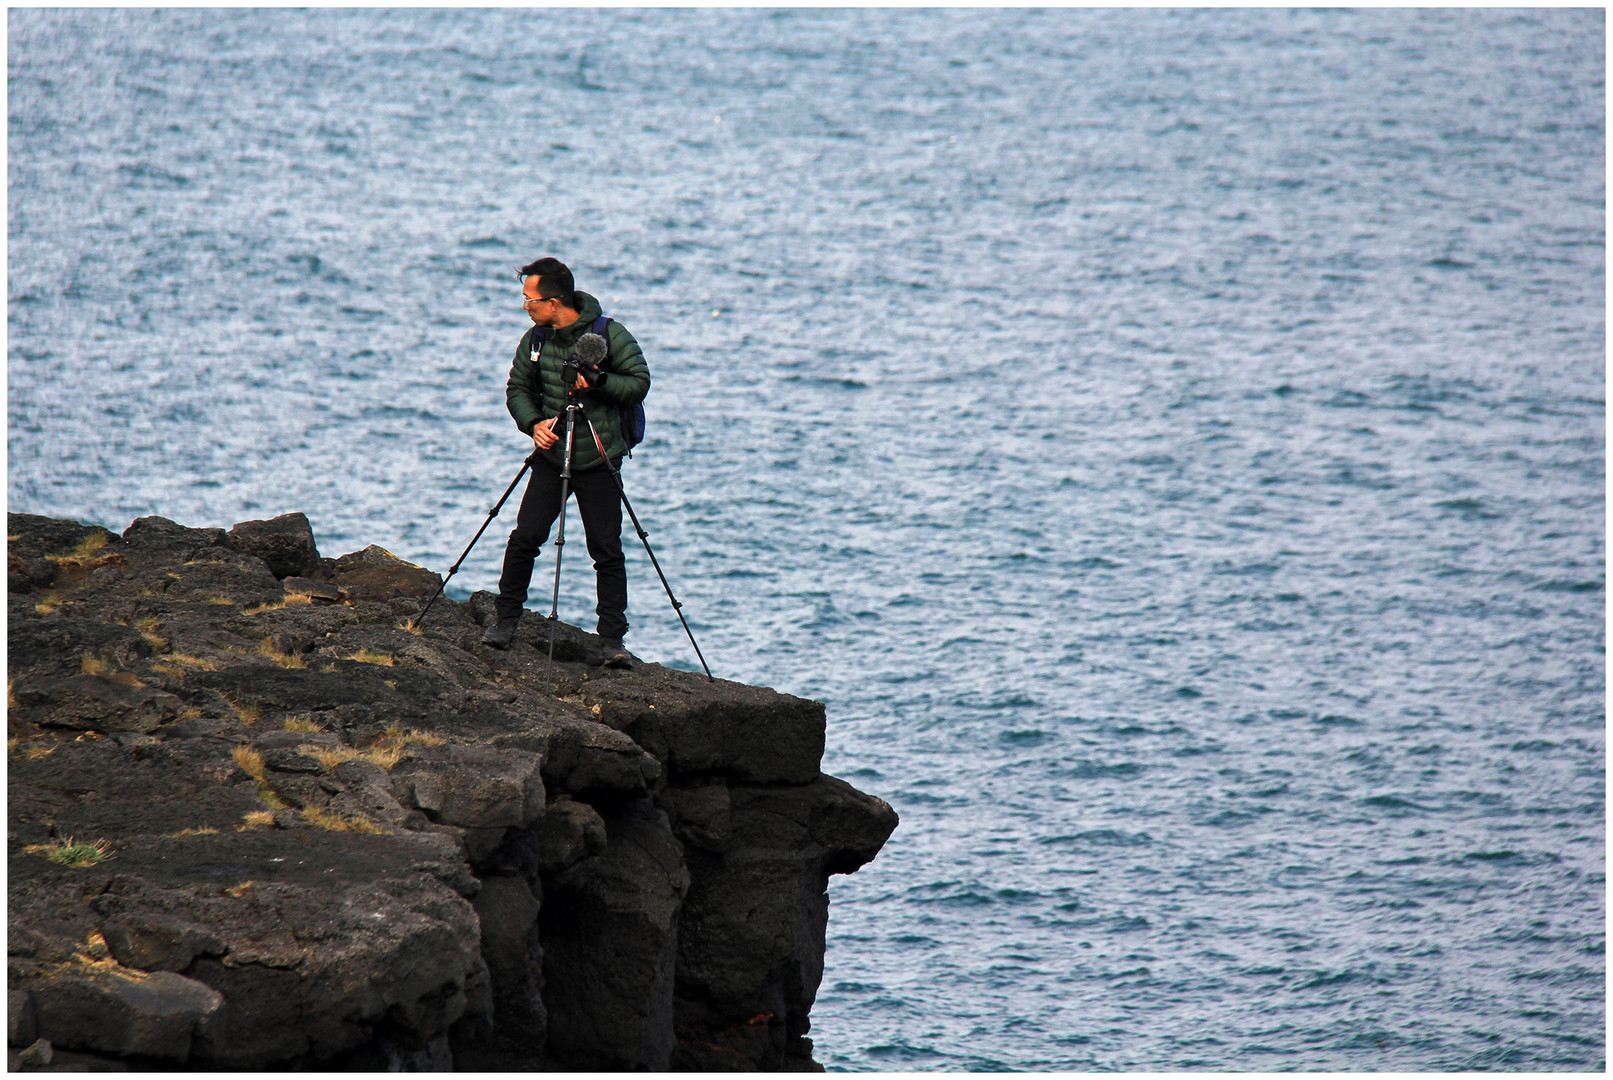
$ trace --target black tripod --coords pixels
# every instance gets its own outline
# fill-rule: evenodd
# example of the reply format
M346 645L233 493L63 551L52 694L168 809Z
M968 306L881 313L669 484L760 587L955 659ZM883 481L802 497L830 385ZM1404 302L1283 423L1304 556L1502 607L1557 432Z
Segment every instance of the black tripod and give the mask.
M610 471L625 508L677 615L710 681L714 679L682 612L682 604L675 596L648 542L648 537L629 501L619 472L606 453L596 429L587 416L573 389L576 376L575 369L568 364L563 370L563 376L568 387L564 456L561 476L560 515L556 543L556 572L550 617L551 623L549 658L551 666L558 618L558 597L561 561L563 550L565 517L575 433L575 418L579 415L587 426L603 464Z
M414 627L418 629L434 602L443 592L448 582L457 571L462 563L488 526L497 515L521 479L538 458L540 451L535 450L525 460L522 467L495 505L491 508L485 521L440 584L439 588L419 615L414 619Z

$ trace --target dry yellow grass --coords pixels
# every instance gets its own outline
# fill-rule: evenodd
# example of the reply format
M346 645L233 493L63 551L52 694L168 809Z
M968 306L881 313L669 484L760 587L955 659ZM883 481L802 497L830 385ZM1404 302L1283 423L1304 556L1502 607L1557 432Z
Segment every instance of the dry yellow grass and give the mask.
M394 666L395 662L394 657L388 654L375 651L366 647L343 658L349 660L385 666Z
M271 659L279 665L285 668L301 669L306 668L306 661L299 655L283 652L277 649L272 637L267 637L259 641L256 652Z
M381 745L377 744L365 751L365 758L381 766L389 771L395 767L404 755L406 747L402 745Z
M443 738L413 729L404 729L393 723L375 743L362 750L346 745L330 748L304 744L297 746L297 752L317 760L328 770L333 770L345 761L359 759L369 761L389 771L402 759L409 744L433 746L446 743Z
M311 717L299 716L288 716L284 722L284 730L288 731L308 733L318 732L324 730Z
M81 951L73 954L70 964L80 972L103 972L114 974L120 981L128 983L141 983L152 977L148 973L123 966L114 958L109 955L100 960Z
M29 761L40 760L51 755L58 747L60 743L54 742L32 741L20 747L20 754Z
M397 623L397 628L401 629L415 636L423 636L423 629L417 626L414 618L405 618Z
M301 744L296 748L298 753L319 761L327 771L332 771L341 764L346 761L364 757L364 753L350 746L341 746L329 748L306 744Z
M362 751L349 745L329 748L304 744L297 748L299 753L317 760L329 771L333 771L344 762L357 759L367 760L389 770L395 766L403 755L404 746L378 743Z
M161 650L167 647L167 641L154 632L160 621L157 617L149 617L135 621L134 628L141 633L143 638L155 649Z
M231 755L236 764L247 775L260 784L266 783L265 765L260 753L248 746L237 746L232 748Z
M218 670L223 666L219 662L181 653L172 653L151 665L153 670L165 675L182 681L191 669L214 671Z
M262 708L250 702L241 702L226 694L220 694L224 699L235 711L242 724L246 726L254 726L262 716Z
M268 810L254 810L244 815L243 824L237 827L238 832L251 828L268 827L274 825L274 814Z
M40 615L49 615L64 603L65 597L59 594L53 594L35 605L35 612Z
M292 592L286 594L284 598L278 601L268 602L242 611L243 615L251 616L269 611L280 610L291 605L300 604L308 604L312 602L312 598L309 594Z
M376 834L385 834L387 830L368 819L357 817L345 817L319 808L307 807L300 812L303 819L313 825L330 831L351 831Z
M110 538L104 532L85 536L69 555L69 559L84 560L88 559L97 553L108 543Z
M220 662L184 653L171 653L165 659L166 663L209 671L218 671L223 666Z
M232 749L232 757L243 772L253 779L257 786L257 794L268 810L264 812L282 809L285 805L274 792L267 779L265 766L261 754L249 747L237 746Z
M255 881L249 880L223 890L224 893L234 898L240 898L250 891L255 887Z
M64 555L47 555L46 559L64 567L79 567L87 564L109 541L108 535L98 533L85 536L72 551Z
M219 830L212 827L200 827L198 828L188 828L168 835L167 838L172 839L178 839L192 836L213 835L218 834Z
M211 605L226 606L230 606L235 604L235 600L225 597L217 596L207 598L207 603Z
M412 728L406 729L394 722L385 729L382 736L383 740L404 743L417 743L429 746L444 745L447 740L441 737Z
M447 739L411 728L405 730L395 723L387 728L380 739L368 749L366 757L390 770L401 759L410 744L429 746L445 745Z
M98 929L90 932L86 938L82 949L76 954L75 959L84 960L97 964L117 964L111 956L109 947L104 936Z
M102 678L127 686L138 687L145 685L133 673L118 670L105 661L92 655L85 655L81 660L81 673Z

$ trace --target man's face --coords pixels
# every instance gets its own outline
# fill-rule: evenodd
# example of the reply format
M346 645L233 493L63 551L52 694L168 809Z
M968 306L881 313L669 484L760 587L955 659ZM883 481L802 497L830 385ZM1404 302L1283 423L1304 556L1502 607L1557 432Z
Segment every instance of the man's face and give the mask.
M540 278L536 275L531 275L524 280L523 291L526 312L535 325L547 328L556 326L561 303L557 298L540 299Z

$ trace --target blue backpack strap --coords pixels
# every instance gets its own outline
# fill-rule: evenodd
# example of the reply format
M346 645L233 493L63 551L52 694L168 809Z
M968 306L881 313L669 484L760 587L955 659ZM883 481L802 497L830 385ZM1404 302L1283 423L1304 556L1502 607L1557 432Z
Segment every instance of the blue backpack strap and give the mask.
M627 449L627 455L631 456L632 448L642 441L646 428L646 419L642 402L620 408L621 426L621 434ZM607 361L609 358L609 339L606 330L608 319L607 315L601 314L594 320L593 331L605 339L607 348Z

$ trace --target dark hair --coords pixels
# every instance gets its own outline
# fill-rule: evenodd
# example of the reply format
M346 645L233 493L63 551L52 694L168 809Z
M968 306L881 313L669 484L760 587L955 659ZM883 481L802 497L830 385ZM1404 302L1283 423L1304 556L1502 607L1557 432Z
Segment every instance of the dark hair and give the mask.
M559 298L567 308L578 308L573 276L570 270L556 258L544 257L530 263L520 269L519 275L523 281L533 275L539 276L539 298Z

